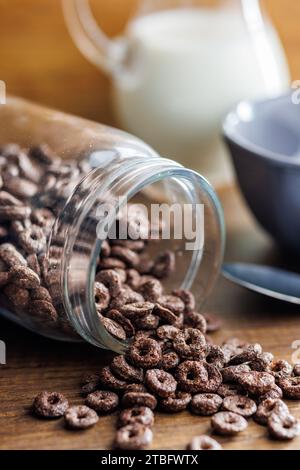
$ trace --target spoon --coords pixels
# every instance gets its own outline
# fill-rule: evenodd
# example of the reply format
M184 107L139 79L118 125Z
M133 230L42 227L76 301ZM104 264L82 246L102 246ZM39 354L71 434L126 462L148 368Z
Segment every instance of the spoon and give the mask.
M222 273L225 278L235 283L248 289L276 299L282 300L291 303L300 305L300 275L295 273L268 266L244 263L230 263L222 265Z

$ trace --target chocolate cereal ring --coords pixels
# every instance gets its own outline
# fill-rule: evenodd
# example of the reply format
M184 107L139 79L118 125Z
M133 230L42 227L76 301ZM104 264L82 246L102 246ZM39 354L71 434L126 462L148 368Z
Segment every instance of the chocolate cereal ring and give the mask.
M277 380L285 377L291 376L293 370L293 366L286 361L284 360L278 360L274 362L273 363L271 367L271 372Z
M132 268L136 267L139 263L139 255L134 251L126 247L116 245L111 248L111 256L119 259L125 263L127 267Z
M94 294L96 309L100 313L108 307L110 302L110 296L108 288L102 283L100 282L95 282L94 285Z
M90 393L85 400L85 404L90 408L94 409L98 413L110 413L114 411L118 407L119 401L118 395L114 393L109 391L105 391L97 390L97 391Z
M251 371L250 367L246 364L240 364L242 365L230 366L226 367L221 370L221 373L223 378L223 382L226 383L238 383L239 381L240 376L244 373L250 372Z
M162 325L156 330L157 337L161 339L174 340L180 331L179 328L176 327L172 325Z
M80 405L78 406L72 406L66 411L64 416L66 425L68 428L76 430L83 430L89 428L94 425L98 422L99 418L96 412L90 408L84 405Z
M185 391L192 393L197 393L201 392L206 393L212 393L216 392L220 385L222 381L222 377L220 373L217 368L209 364L204 361L185 361L177 367L176 373L178 384L179 389Z
M110 366L113 372L114 373L120 378L126 381L133 382L142 382L144 377L143 370L130 364L126 361L125 357L121 355L119 355L114 358Z
M182 300L178 297L173 295L163 295L158 299L157 303L161 306L169 310L170 310L177 315L184 312L185 309L185 305Z
M129 286L133 289L138 289L138 288L141 283L141 276L139 272L135 269L129 269L127 270L126 271L126 281Z
M245 396L241 395L235 395L233 396L229 396L224 398L222 408L223 406L223 410L233 412L247 418L251 417L256 412L257 408L256 403L251 399Z
M222 404L223 400L219 395L215 394L211 394L207 393L208 394L198 394L194 395L190 404L191 411L196 414L203 416L207 416L212 415L218 412Z
M19 265L27 266L27 262L26 260L22 255L15 247L15 246L10 243L4 243L0 245L0 259L4 261L5 264L9 267L13 267Z
M112 372L109 366L107 366L102 368L99 374L99 378L100 382L103 386L113 390L122 390L126 388L127 384L127 382L123 380L118 379Z
M101 283L107 287L109 291L109 294L114 298L120 295L122 287L122 282L119 274L113 269L103 269L97 273L96 278L95 276L95 281Z
M233 356L228 363L228 365L237 365L250 362L255 361L262 352L262 348L261 345L257 344L252 344L254 345L250 345L247 347L241 352Z
M221 347L216 345L209 345L208 348L208 353L206 357L206 362L215 366L220 369L224 367L226 361L224 352L223 351Z
M49 290L44 287L40 286L36 288L30 290L30 296L32 300L43 300L51 303L52 301L51 294L50 296Z
M157 329L160 319L157 315L151 313L141 318L137 318L133 321L136 329L148 330L152 330Z
M33 405L33 410L36 415L43 418L57 418L63 416L69 405L67 400L63 394L56 392L49 392L45 391L38 394L34 400Z
M130 391L129 393L127 390L122 399L122 406L126 408L143 406L147 407L153 410L155 409L157 405L157 401L155 397L151 394L146 392L134 392Z
M114 337L119 340L124 340L126 339L126 335L125 331L121 325L113 320L106 317L100 316L100 321L107 331L109 333Z
M280 388L281 388L283 392L283 396L289 399L293 399L297 400L300 399L300 377L283 377L278 380L278 384Z
M248 425L247 421L241 415L231 412L223 411L225 412L220 412L214 415L211 420L211 424L214 432L221 435L232 436L237 434L242 431L246 429Z
M222 383L218 389L217 392L217 394L224 398L230 396L232 396L242 394L243 390L242 387L236 384L226 384Z
M267 425L269 417L274 413L281 415L289 414L289 410L287 405L281 400L277 398L273 399L269 398L260 403L254 416L254 420L258 423L263 425Z
M269 371L269 370L274 358L273 354L269 352L263 352L257 356L255 360L251 361L249 364L251 370L261 371Z
M173 344L174 350L178 353L180 357L187 359L204 359L206 351L206 341L204 336L199 330L191 328L187 328L182 331L180 331L174 339Z
M183 391L186 391L191 393L195 393L199 392L203 383L207 377L203 370L200 363L196 361L185 361L179 365L176 370L176 376L178 383L178 388Z
M145 386L143 384L139 383L130 383L126 386L125 393L132 392L147 392L147 390Z
M165 411L169 413L175 413L180 412L186 409L190 402L192 398L190 393L178 391L176 391L173 395L160 401L160 407Z
M160 367L164 370L168 371L176 368L178 365L180 361L179 357L175 351L168 351L162 354L162 358L160 363Z
M258 402L260 403L269 398L275 399L279 398L280 400L283 396L283 393L281 389L278 385L274 384L271 389L270 391L265 394L258 397Z
M102 259L101 260L98 264L99 268L102 270L113 270L117 268L124 269L126 269L126 263L122 261L122 260L115 257L110 256Z
M271 374L264 372L250 371L252 372L247 372L243 373L238 377L238 381L243 388L248 392L253 395L263 395L271 390L275 383L275 379Z
M40 285L40 279L39 277L33 270L26 266L20 265L16 265L18 266L13 267L10 269L11 281L16 285L19 287L26 289L34 289L39 287Z
M149 427L136 423L125 426L121 428L117 431L114 444L116 448L124 450L140 450L146 448L152 442L153 434Z
M30 295L28 290L17 286L15 284L9 283L11 284L7 284L3 290L3 292L5 295L9 300L15 307L25 307L27 306L30 299Z
M177 383L173 376L169 373L161 369L151 369L146 371L145 378L145 384L153 393L162 398L166 398L170 396L175 392L177 387Z
M100 386L100 381L99 374L87 374L82 378L81 385L81 394L85 396L97 390Z
M118 427L121 427L134 424L140 424L148 427L152 427L154 423L154 416L153 412L150 408L146 407L134 407L132 408L125 409L120 413L118 421Z
M133 303L129 303L125 305L123 305L120 309L121 313L126 317L130 319L134 319L146 316L147 315L152 313L154 306L154 304L150 302L135 302Z
M129 348L128 355L132 363L136 366L144 368L152 368L158 365L161 360L162 356L161 348L157 341L151 338L141 337L139 339L135 340Z
M290 440L300 435L300 424L298 420L294 417L289 414L282 414L272 413L268 420L268 429L270 434L274 439L281 440Z
M165 323L176 326L181 326L179 325L180 319L169 309L164 307L159 304L156 304L154 308L153 313L160 319L162 323Z
M199 436L197 436L193 438L187 446L187 450L195 451L199 451L204 450L204 451L209 450L222 450L222 446L214 439L209 436L203 435Z
M163 253L155 260L154 265L151 271L151 275L152 273L156 278L160 279L164 278L168 276L174 271L175 267L175 255L172 251L168 250Z
M189 313L185 313L185 317L184 319L186 326L200 330L203 334L205 334L207 330L207 324L206 320L203 315L197 312L187 312Z
M44 232L42 228L36 225L31 225L30 227L25 229L18 234L18 242L22 249L28 254L36 254L40 253L45 250L46 242L46 237Z
M44 318L51 322L56 322L58 318L58 314L55 308L51 302L43 300L33 300L29 302L28 310L32 315L34 317L41 318L45 317Z
M153 278L146 281L140 284L138 288L139 293L143 296L145 300L151 302L155 303L159 298L162 294L163 290L161 282L157 279Z
M121 326L122 326L125 332L127 337L132 337L135 333L135 329L133 325L130 320L120 313L118 310L112 309L106 314L107 318L109 318L117 323Z
M295 364L294 368L293 369L293 375L297 377L299 377L300 375L300 364Z
M138 304L144 304L144 300L142 296L137 292L131 289L128 285L124 284L121 289L120 294L112 299L110 306L110 308L119 310L122 313L123 306L127 305ZM129 318L132 319L143 316L141 311L136 312L135 307L133 312L131 308L126 316Z
M172 294L178 297L184 302L185 308L185 313L189 312L193 312L195 309L196 304L195 299L193 293L185 289L177 289L172 291Z

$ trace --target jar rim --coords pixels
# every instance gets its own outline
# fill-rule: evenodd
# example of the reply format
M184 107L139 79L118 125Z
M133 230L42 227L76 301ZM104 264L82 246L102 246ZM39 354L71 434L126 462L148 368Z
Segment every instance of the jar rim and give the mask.
M218 225L220 242L220 246L218 259L214 261L215 273L215 279L219 271L223 257L225 242L225 225L222 208L216 193L208 181L196 172L186 168L174 161L154 156L146 160L143 156L127 159L127 164L122 163L120 167L106 178L105 184L100 189L97 180L99 169L92 170L92 180L97 181L92 191L94 200L108 190L115 194L126 194L126 200L129 201L141 191L155 183L171 178L191 184L193 189L200 188L210 201L215 212L214 216ZM97 346L112 350L118 353L124 353L128 347L128 340L121 341L110 335L99 321L93 296L97 262L103 241L96 237L96 239L90 254L85 287L88 311L84 313L89 329L83 328L77 322L76 329L87 340ZM69 318L74 324L73 308L69 298L68 281L68 266L76 238L76 233L80 228L89 209L88 205L82 208L78 219L74 217L74 224L77 225L77 230L69 230L69 236L66 240L66 256L63 261L64 265L61 271L62 275L61 279L64 296L64 304ZM187 288L191 285L201 262L202 254L195 251L191 265L184 279L182 287ZM121 206L116 206L116 213L120 210Z

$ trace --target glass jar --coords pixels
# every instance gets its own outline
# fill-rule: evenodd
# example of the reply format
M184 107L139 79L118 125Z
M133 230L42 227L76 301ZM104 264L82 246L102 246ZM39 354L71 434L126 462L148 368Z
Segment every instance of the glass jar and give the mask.
M224 247L224 224L221 206L213 189L203 177L173 161L163 158L143 142L124 132L32 104L17 98L9 98L6 105L0 105L0 159L1 177L0 210L0 305L2 314L33 331L55 339L77 341L84 339L96 346L121 353L126 349L127 339L117 339L108 332L99 319L95 297L95 274L112 262L112 257L103 261L108 246L106 238L117 220L120 226L126 204L143 203L143 207L149 208L162 203L188 209L189 218L194 224L197 216L197 208L202 207L203 236L201 244L190 247L191 237L184 230L181 238L172 234L168 237L146 241L149 261L167 249L175 253L176 269L163 284L166 289L193 287L199 310L208 295L217 277L222 260ZM107 204L115 210L107 218Z

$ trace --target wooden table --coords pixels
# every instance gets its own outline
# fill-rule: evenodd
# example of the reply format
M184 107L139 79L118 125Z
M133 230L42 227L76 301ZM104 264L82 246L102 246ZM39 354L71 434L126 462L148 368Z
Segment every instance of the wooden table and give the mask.
M65 393L72 403L81 403L79 384L81 376L88 371L97 371L102 364L109 360L109 354L86 345L65 344L44 339L28 332L1 318L0 323L0 338L7 343L7 366L0 366L0 449L105 449L110 448L114 433L115 416L101 417L99 423L93 428L84 432L72 432L64 429L62 420L54 421L42 421L30 416L29 410L33 397L41 390L57 390ZM219 313L224 319L224 328L215 337L216 343L231 336L238 336L248 341L261 343L265 350L273 352L276 357L291 360L292 342L300 338L300 318L298 309L276 301L271 301L235 286L220 278L211 298L209 307ZM221 193L226 215L228 236L226 259L231 260L259 261L287 265L287 260L281 259L268 237L255 225L236 190L228 189ZM157 414L154 429L153 449L184 449L189 439L196 435L209 431L209 419L193 416L189 413L185 412L177 415L169 415ZM300 449L300 438L288 443L276 442L268 439L266 428L251 422L247 430L234 438L219 438L225 449ZM300 403L290 401L289 405L293 413L300 419Z

